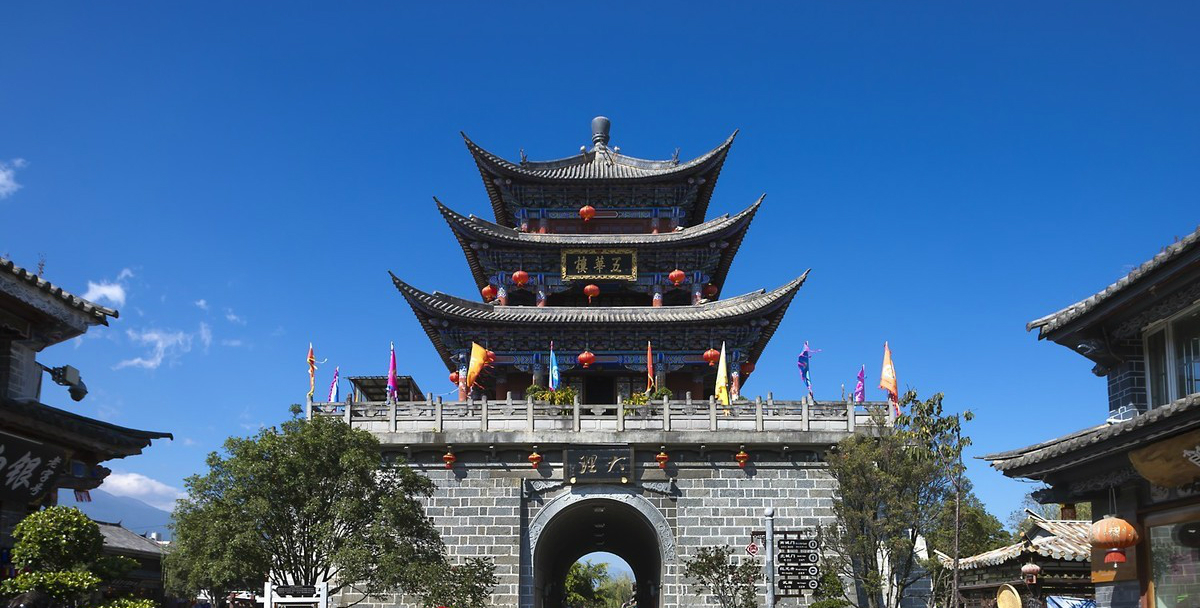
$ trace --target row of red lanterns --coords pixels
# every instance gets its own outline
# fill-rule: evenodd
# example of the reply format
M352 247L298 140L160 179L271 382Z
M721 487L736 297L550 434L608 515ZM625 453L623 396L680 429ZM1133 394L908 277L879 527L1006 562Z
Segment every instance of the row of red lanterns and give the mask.
M740 449L735 455L734 458L740 468L745 468L750 459L749 455L744 449ZM543 456L538 453L535 449L527 458L533 469L538 469L543 461ZM446 469L452 469L457 460L456 455L449 449L442 457ZM660 469L665 469L670 457L663 449L655 457L655 461L657 462Z
M512 282L519 287L527 285L530 278L529 274L523 270L518 270L512 274ZM498 297L498 289L494 286L489 284L481 289L481 294L486 301L490 301ZM676 286L681 285L686 278L686 274L681 270L677 269L668 274L668 279ZM716 285L708 284L703 288L702 293L706 298L715 297L719 291ZM591 298L599 295L600 287L594 284L590 284L584 287L584 293Z

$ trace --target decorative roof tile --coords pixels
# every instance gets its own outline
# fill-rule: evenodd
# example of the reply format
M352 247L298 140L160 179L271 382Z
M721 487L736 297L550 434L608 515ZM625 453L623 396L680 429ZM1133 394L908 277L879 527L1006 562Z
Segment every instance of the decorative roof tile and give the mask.
M107 317L118 318L120 314L116 310L99 305L74 295L42 278L36 274L14 264L10 259L0 258L0 271L11 275L19 280L32 286L58 301L93 318L96 323L108 325Z
M1022 534L1022 541L972 556L959 559L959 570L966 570L994 566L1016 559L1024 555L1037 555L1065 561L1089 561L1091 556L1090 533L1091 522L1080 520L1048 520L1029 512L1035 528ZM954 561L952 557L937 550L937 558L947 567L953 568Z

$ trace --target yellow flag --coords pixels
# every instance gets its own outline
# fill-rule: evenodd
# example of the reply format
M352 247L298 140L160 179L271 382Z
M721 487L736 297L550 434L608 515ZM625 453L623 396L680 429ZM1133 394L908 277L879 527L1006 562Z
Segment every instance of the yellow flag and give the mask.
M898 414L898 386L896 374L889 346L885 340L885 348L879 387L885 390L889 393L889 399L897 409Z
M715 393L716 399L721 403L726 406L730 405L730 399L728 387L728 374L725 347L725 343L723 342L718 366Z
M487 350L476 343L472 343L472 349L470 357L466 382L468 388L475 386L475 382L478 376L485 366Z

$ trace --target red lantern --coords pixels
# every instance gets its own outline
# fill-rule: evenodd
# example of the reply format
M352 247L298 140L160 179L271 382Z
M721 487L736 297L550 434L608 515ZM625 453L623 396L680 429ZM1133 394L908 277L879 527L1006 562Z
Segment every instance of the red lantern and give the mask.
M716 285L708 284L703 289L703 294L705 298L710 299L714 298L718 294L719 290Z
M1092 525L1091 530L1091 541L1093 547L1107 550L1104 560L1105 564L1118 564L1127 562L1124 549L1136 545L1139 541L1139 536L1135 527L1126 520L1111 515L1107 515Z
M686 273L679 269L675 269L669 273L668 278L676 287L682 284L686 278Z
M1041 567L1035 563L1029 562L1021 567L1021 571L1025 578L1025 582L1028 584L1035 584L1037 575L1042 571Z
M594 284L590 284L584 287L583 292L588 298L588 302L591 303L592 299L598 296L600 292L600 288Z
M513 283L518 286L523 286L527 284L529 280L529 274L523 270L519 270L513 273L512 278Z
M445 464L445 468L449 469L453 468L453 466L457 459L455 455L450 451L446 452L442 458Z
M669 455L664 451L660 451L655 457L655 459L658 463L659 469L665 469L666 465L669 460Z
M484 300L489 302L496 298L498 291L496 287L489 284L481 289L481 295L483 296Z
M755 369L755 364L752 362L744 362L740 367L740 372L743 377L750 375Z
M487 363L491 363L495 361L496 357L495 351L487 350L485 354L485 360Z
M712 348L711 348L704 352L702 356L705 361L708 362L709 366L715 366L720 358L720 352Z
M585 369L589 367L595 360L595 355L587 349L578 355L577 360L580 365Z
M535 451L528 456L528 460L531 464L533 469L538 469L543 459L543 457Z
M449 379L451 383L457 385L460 379L460 375L458 371L454 371L449 374Z
M734 458L737 462L739 467L744 468L750 459L750 455L743 449L736 454Z
M592 219L596 214L596 209L590 205L585 205L579 209L579 216L586 222Z

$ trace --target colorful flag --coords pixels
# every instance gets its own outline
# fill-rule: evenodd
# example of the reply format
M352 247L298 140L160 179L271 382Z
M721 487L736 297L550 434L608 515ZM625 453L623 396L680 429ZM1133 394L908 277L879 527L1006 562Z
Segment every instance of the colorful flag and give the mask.
M335 368L335 370L330 388L329 397L329 403L335 403L340 401L339 380L339 374L340 366Z
M728 376L726 356L725 343L723 342L718 366L716 383L715 388L715 394L718 401L726 406L730 405L730 398L728 388Z
M556 391L560 383L560 378L559 369L556 356L554 352L553 343L551 340L550 346L549 381L549 387L551 391Z
M805 341L803 351L798 355L797 363L801 377L808 391L809 397L813 396L813 393L810 376L810 363L811 355L818 351L811 350L807 341Z
M885 340L885 348L879 388L886 390L888 393L888 399L893 405L896 414L899 415L898 396L898 386L896 374L889 345Z
M476 380L486 365L487 363L487 351L484 347L473 342L468 368L467 379L467 386L469 390L472 387L476 386Z
M647 345L646 358L647 362L646 366L647 370L647 384L646 393L649 394L654 388L655 381L654 376L653 357L651 343L648 339Z
M394 342L390 342L390 360L387 381L387 397L389 401L393 401L397 399L398 395L396 368L396 361L394 349Z
M315 380L316 362L312 343L310 341L310 346L308 352L307 361L310 379L310 390L307 396L311 400L315 392Z
M865 400L865 365L863 365L857 376L857 383L853 393L854 402L859 403L863 403Z

